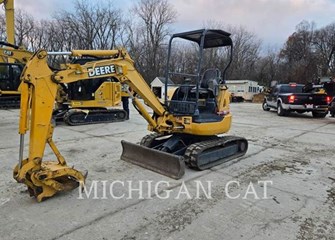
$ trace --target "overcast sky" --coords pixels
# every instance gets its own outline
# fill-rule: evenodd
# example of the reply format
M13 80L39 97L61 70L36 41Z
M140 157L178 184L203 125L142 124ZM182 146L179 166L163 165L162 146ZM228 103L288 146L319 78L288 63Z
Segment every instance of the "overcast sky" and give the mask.
M322 27L335 21L335 0L169 0L174 7L178 11L178 16L173 27L175 31L180 31L197 29L203 27L204 23L210 20L222 23L224 25L243 26L250 31L255 33L263 42L264 46L269 45L279 47L284 43L289 35L294 32L295 26L303 20L314 21L317 27ZM15 8L20 8L38 18L49 18L53 12L63 9L69 10L73 9L73 0L15 0ZM125 10L134 3L138 1L134 0L113 0L116 7ZM98 4L100 0L89 0Z

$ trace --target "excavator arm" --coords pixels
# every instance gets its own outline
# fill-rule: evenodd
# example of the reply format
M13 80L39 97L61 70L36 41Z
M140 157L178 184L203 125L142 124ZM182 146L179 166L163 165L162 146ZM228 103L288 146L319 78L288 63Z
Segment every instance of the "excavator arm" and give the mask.
M27 62L33 54L32 52L28 51L22 47L19 47L15 45L11 44L7 42L0 41L0 57L2 57L4 59L10 59L23 64L26 64ZM5 61L8 62L10 61Z
M163 134L175 133L201 135L215 135L227 132L230 127L230 124L224 127L220 123L208 124L207 127L201 127L198 123L192 122L192 115L185 115L179 116L167 111L167 106L163 105L134 66L134 62L125 49L118 50L74 50L70 52L62 53L74 57L89 56L91 55L104 57L106 59L88 62L84 65L68 64L67 69L59 71L55 71L51 77L53 82L59 84L66 84L82 80L86 80L104 77L111 77L115 78L121 83L129 85L132 89L154 112L152 117L137 97L132 97L134 106L149 124L148 130ZM226 87L220 86L219 91L223 93L218 95L218 111L227 111L229 104L229 94ZM47 51L40 50L39 54L44 56L48 55ZM45 57L41 60L41 64L48 65ZM231 121L229 113L226 117L227 121Z
M20 138L20 143L19 162L14 170L14 177L18 182L26 184L31 195L35 196L39 201L52 196L58 192L72 189L84 183L85 177L81 172L67 166L66 162L58 150L52 139L53 131L52 114L59 84L74 82L90 78L91 79L97 78L102 76L107 77L116 77L120 82L128 84L141 95L144 100L147 101L157 115L164 116L165 109L133 66L133 62L124 50L96 51L73 51L67 54L78 57L84 55L89 55L94 53L95 56L110 56L110 59L89 62L83 65L75 64L68 64L66 70L52 71L48 65L47 60L48 53L44 50L40 50L33 55L26 65L21 76L21 97L19 130ZM152 118L143 105L135 98L134 103L153 129L157 128L157 124ZM51 147L58 161L43 161L44 150L47 144ZM30 133L28 158L24 159L23 154L24 136L29 129Z
M69 190L84 184L85 176L80 172L67 166L65 161L53 141L52 137L54 126L51 120L52 113L57 93L58 86L50 79L52 72L47 64L44 65L40 63L39 52L33 56L33 58L26 65L21 76L22 83L21 90L20 120L19 125L20 142L19 163L14 170L14 177L18 182L26 184L31 195L37 197L38 202L46 198L53 196L56 192ZM48 144L57 158L57 162L51 161L42 161L46 144ZM28 158L23 159L24 134L30 129L29 150ZM49 76L49 78L41 78L39 73L46 74L43 76Z
M56 72L52 77L54 82L66 84L86 79L92 79L104 77L111 77L115 78L121 83L129 85L132 89L135 92L143 99L154 112L156 116L164 116L166 109L157 98L145 81L135 68L133 61L125 50L101 50L99 53L99 50L73 50L70 55L79 57L83 55L91 55L98 56L100 55L105 57L110 56L113 57L103 60L89 62L84 65L68 65L68 69ZM148 122L151 128L153 129L157 128L157 123L151 116L140 101L136 98L133 97L133 103L142 115Z

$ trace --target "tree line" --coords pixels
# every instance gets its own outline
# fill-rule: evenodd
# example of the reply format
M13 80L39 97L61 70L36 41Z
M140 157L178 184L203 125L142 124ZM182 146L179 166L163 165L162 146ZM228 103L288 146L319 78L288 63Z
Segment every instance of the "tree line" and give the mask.
M65 10L53 13L52 17L47 20L37 20L29 13L16 9L15 14L15 38L16 44L25 46L28 50L35 51L41 48L51 51L68 51L74 49L113 49L121 46L126 48L135 62L137 69L149 83L157 76L164 76L167 54L167 45L169 37L173 33L173 27L178 13L168 0L139 0L126 10L116 9L112 1L101 1L97 4L84 0L76 0L74 11ZM306 83L316 81L319 77L328 76L335 76L335 22L321 28L316 28L315 23L303 21L296 26L296 31L289 36L283 46L279 49L270 49L265 53L261 40L254 33L243 27L237 26L226 26L219 22L208 21L203 27L222 29L231 33L234 45L233 62L227 74L227 79L249 79L258 81L262 85L269 86L271 81ZM176 72L180 71L193 72L197 66L196 47L191 44L187 45L178 41L172 53L171 69ZM205 52L204 67L216 67L223 69L224 65L228 60L228 51L220 49L210 49ZM6 40L5 25L5 15L0 13L0 40Z

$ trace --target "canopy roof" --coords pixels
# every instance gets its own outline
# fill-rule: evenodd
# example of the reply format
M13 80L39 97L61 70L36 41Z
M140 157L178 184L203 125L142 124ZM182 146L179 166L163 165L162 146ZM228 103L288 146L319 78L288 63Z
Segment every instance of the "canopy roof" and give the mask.
M222 30L212 29L202 29L198 30L186 32L175 34L171 37L176 38L176 37L188 40L198 43L200 46L201 42L201 38L202 34L207 34L205 35L204 44L204 48L213 48L217 47L230 46L232 45L232 41L230 37L231 34Z

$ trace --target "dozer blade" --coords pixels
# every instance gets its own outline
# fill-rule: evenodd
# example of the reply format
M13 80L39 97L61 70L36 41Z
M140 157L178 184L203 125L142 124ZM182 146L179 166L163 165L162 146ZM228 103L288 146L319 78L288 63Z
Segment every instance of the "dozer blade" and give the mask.
M185 172L185 165L184 158L181 156L174 155L154 149L124 141L121 141L122 146L123 150L121 157L121 159L134 164L138 165L142 167L159 173L166 176L170 177L174 179L181 179Z

